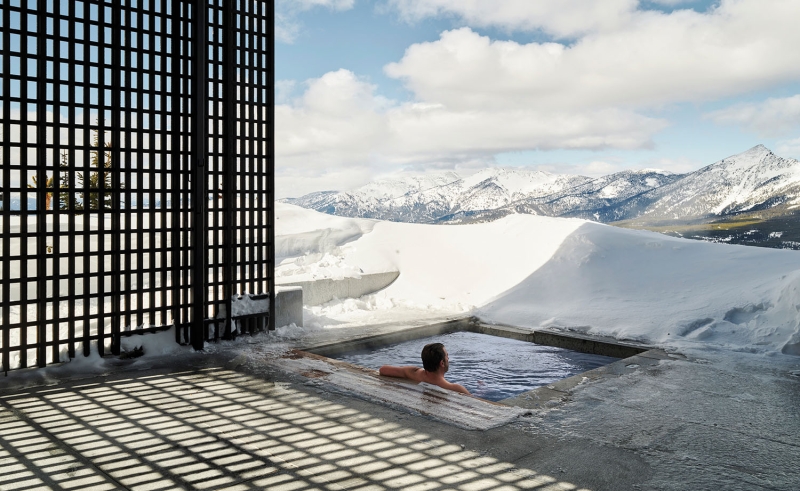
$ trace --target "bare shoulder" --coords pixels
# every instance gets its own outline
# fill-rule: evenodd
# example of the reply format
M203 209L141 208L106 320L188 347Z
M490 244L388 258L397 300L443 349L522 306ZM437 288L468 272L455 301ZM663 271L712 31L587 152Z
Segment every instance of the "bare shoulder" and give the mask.
M403 367L406 371L406 377L412 380L419 382L425 381L425 370L421 368L412 366Z

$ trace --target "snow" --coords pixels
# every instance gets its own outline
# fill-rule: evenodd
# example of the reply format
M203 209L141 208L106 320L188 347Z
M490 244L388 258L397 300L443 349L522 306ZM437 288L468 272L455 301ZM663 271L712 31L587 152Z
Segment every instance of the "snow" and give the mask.
M449 313L466 312L521 281L532 271L541 266L554 254L564 237L585 222L581 220L546 218L540 217L537 221L545 226L548 232L537 236L534 243L522 224L528 222L526 215L513 215L504 220L467 226L445 226L374 221L372 230L336 249L335 253L339 259L340 268L357 268L365 272L398 270L401 276L379 298L400 304ZM285 213L295 217L308 216L301 222L309 224L309 228L316 227L315 220L328 215L281 203L276 208L278 218L275 235L282 237ZM330 217L336 219L336 230L355 228L350 222L361 222L365 220ZM281 271L301 258L286 258L277 269ZM331 278L340 272L329 267ZM309 238L308 249L313 249L314 240ZM498 258L517 258L513 261L495 260Z
M248 294L242 295L234 295L231 304L232 316L237 317L265 313L269 311L269 296L265 295L261 296Z
M136 348L142 348L143 352L150 356L156 356L173 355L185 351L191 351L191 348L187 346L182 346L175 342L175 332L173 327L168 330L140 335L125 336L121 338L121 351L126 352L132 351Z
M340 251L341 246L358 239L372 231L378 220L344 218L318 213L309 214L304 208L277 203L279 210L276 214L276 227L279 231L275 236L276 252L276 277L278 282L299 281L308 281L323 278L341 279L347 277L359 277L363 272L360 268L344 263ZM387 267L371 272L390 271Z
M524 199L530 199L559 193L591 181L588 177L560 174L554 174L517 168L487 168L479 171L463 179L453 172L381 179L349 192L333 192L313 193L294 200L286 201L311 209L321 210L341 216L378 218L396 221L424 223L430 223L443 216L457 212L496 209Z
M510 324L534 327L557 327L674 347L706 345L740 351L758 352L779 351L797 334L800 320L796 306L800 305L800 255L795 252L696 242L636 231L624 230L588 223L566 240L562 247L550 262L510 290L479 309L478 316Z
M435 173L423 175L414 175L391 177L378 180L369 183L354 191L353 194L361 195L362 199L374 199L383 200L397 198L406 194L422 192L428 189L446 185L460 179L460 178L455 172L449 171L447 172Z
M339 267L371 271L395 268L401 273L397 281L381 292L358 299L337 300L305 311L306 320L319 329L458 315L475 315L485 322L532 328L559 329L636 341L666 347L742 351L772 355L779 353L800 354L800 254L794 251L717 244L675 238L651 232L623 229L581 220L515 214L494 222L469 225L447 226L371 221L372 228L363 227L363 220L333 217L287 204L277 204L279 238L289 224L296 235L302 227L317 229L319 220L330 220L328 230L363 229L363 234L336 248ZM301 257L283 259L290 262Z
M666 349L753 353L767 357L800 354L800 252L794 251L709 243L671 237L651 232L623 229L584 220L554 218L520 214L487 223L467 225L426 225L337 217L282 203L276 203L276 242L280 251L278 276L289 281L315 271L316 276L333 278L362 273L397 270L401 275L392 285L377 293L304 309L304 327L287 326L268 334L270 349L280 351L296 340L322 330L473 315L486 322L536 329L546 328L637 341ZM142 347L146 356L178 356L193 352L190 347L177 345L173 329L159 333L122 337L123 352ZM29 379L46 380L56 373L98 373L110 370L108 363L97 355L94 342L91 357L79 356L68 363L30 371ZM266 306L262 300L236 299L243 311L262 311ZM224 348L224 344L206 346L211 352Z
M533 171L524 169L510 168L489 168L480 171L464 179L463 184L464 188L470 188L479 184L488 179L492 179L500 186L505 189L511 194L520 193L525 195L541 193L543 188L546 189L550 186L554 185L563 176L540 171Z

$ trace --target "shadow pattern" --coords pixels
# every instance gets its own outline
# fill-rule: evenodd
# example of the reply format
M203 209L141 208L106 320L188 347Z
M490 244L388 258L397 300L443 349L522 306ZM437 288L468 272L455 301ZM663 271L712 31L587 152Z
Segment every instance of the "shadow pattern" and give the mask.
M390 489L483 491L556 490L578 490L576 485L468 450L457 445L295 389L287 384L270 382L229 370L216 368L190 372L154 375L59 388L40 388L0 398L0 490L95 490L116 489L157 490L180 489L237 490L266 489L278 491L335 490L377 491Z

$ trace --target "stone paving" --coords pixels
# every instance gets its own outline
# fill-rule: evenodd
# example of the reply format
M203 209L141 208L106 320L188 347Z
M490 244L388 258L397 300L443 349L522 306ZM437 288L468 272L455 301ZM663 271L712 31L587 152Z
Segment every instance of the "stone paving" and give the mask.
M506 490L543 489L543 485L557 485L548 489L577 489L572 485L431 435L412 424L393 420L292 387L291 383L273 382L222 368L209 368L186 372L152 373L29 390L2 398L0 417L0 490L66 489L134 489L147 490L176 489L277 490L340 489L376 490L385 489L487 489Z
M483 431L469 431L347 393L312 384L303 376L286 372L260 361L272 351L262 343L240 343L206 354L113 363L107 373L80 379L47 380L24 388L14 382L14 373L0 383L0 490L67 489L71 490L142 489L386 490L390 489L487 491L550 490L800 490L800 377L800 359L787 356L765 357L734 353L686 353L687 357L660 360L616 377L602 378L564 390L563 403L556 408L538 409L504 426Z

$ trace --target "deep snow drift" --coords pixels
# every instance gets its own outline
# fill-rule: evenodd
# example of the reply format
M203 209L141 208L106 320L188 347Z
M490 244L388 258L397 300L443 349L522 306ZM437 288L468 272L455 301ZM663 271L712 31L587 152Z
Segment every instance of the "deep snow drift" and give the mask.
M472 313L484 321L527 327L560 328L671 347L713 348L771 354L777 353L800 354L800 252L708 243L670 237L651 232L628 230L581 220L515 215L490 223L456 226L424 225L335 217L290 205L277 203L278 280L353 277L366 273L399 269L400 278L383 291L357 299L338 300L305 311L306 325L317 329L408 319Z
M794 251L708 243L619 228L582 220L513 215L494 222L470 225L425 225L336 217L277 202L276 231L277 279L287 281L351 277L392 270L400 271L400 277L385 290L357 299L343 299L303 310L305 327L283 326L268 334L270 343L257 343L261 351L284 352L293 340L322 329L474 315L486 322L533 328L561 329L638 341L670 349L754 353L763 356L800 355L800 252ZM85 375L113 370L107 359L99 357L93 342L91 357L78 356L66 364L19 372L5 384L21 386L49 382L65 375ZM177 345L173 329L165 332L122 338L124 352L142 346L145 356L133 363L144 365L151 356L178 356L192 352L191 347ZM224 350L231 342L206 344L206 353Z

